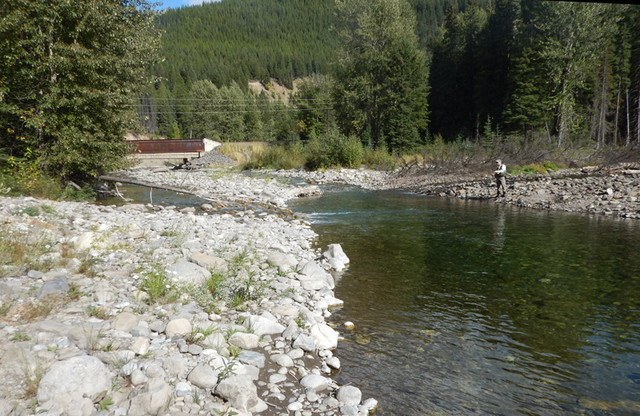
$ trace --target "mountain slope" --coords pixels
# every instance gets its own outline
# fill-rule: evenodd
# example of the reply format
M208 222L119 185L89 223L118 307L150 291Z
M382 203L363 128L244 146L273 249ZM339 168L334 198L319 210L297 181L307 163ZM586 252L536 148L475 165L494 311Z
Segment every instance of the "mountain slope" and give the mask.
M159 17L158 22L165 32L162 42L162 54L165 59L154 71L167 80L172 91L179 75L186 84L201 79L209 79L217 85L228 85L232 80L243 86L250 79L266 81L270 78L275 78L288 87L292 87L292 79L316 73L328 73L337 45L336 36L332 28L336 21L334 0L225 0L200 6L168 10ZM436 33L448 9L464 9L469 0L409 0L416 12L418 33L424 48Z

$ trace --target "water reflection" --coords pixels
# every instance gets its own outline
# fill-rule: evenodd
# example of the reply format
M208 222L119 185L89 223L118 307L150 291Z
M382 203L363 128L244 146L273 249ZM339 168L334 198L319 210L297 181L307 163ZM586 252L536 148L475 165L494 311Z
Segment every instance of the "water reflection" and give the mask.
M604 218L514 209L485 202L427 198L392 192L371 193L354 189L333 192L313 201L304 201L293 210L308 212L323 245L339 241L353 262L339 282L335 294L345 301L345 307L334 314L335 322L350 320L357 324L353 332L342 331L345 337L338 350L344 368L337 381L353 382L381 402L380 414L399 415L451 414L598 415L640 413L640 385L633 380L640 380L640 232L638 223Z

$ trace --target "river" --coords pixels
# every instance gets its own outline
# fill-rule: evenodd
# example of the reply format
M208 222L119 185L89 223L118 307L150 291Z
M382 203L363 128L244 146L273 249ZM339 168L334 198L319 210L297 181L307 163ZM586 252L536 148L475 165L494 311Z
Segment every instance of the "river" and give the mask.
M294 211L306 214L319 237L318 247L339 242L352 261L348 269L337 279L336 296L346 303L330 317L343 337L336 353L343 365L335 378L340 384L353 383L363 391L363 396L379 400L379 415L640 415L640 222L602 217L517 209L488 202L427 197L398 192L374 192L346 187L327 187L323 197L297 200L289 204ZM341 325L346 321L355 322L355 330L347 330Z

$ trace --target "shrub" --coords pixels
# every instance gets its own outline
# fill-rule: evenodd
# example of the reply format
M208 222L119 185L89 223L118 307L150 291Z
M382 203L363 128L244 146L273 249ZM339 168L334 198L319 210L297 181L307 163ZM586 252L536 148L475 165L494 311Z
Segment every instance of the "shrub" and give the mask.
M521 174L545 174L559 170L559 166L554 162L546 161L542 163L531 163L527 165L522 166L518 165L514 165L509 169L509 173L516 175Z
M351 168L359 168L362 164L364 156L364 149L361 143L356 137L350 137L343 141L340 150L340 154L339 161L341 166Z
M293 169L301 167L304 163L305 159L303 151L300 143L295 143L288 146L272 146L260 153L256 153L256 157L253 158L244 165L244 169L257 169L261 168L272 169Z
M87 186L78 189L70 185L63 187L59 179L50 177L41 172L34 173L30 170L12 170L10 166L0 176L0 194L6 194L15 196L20 195L26 195L53 200L61 199L75 201L90 201L95 199L95 191L93 187Z
M268 144L264 142L228 142L223 144L218 148L218 152L229 157L239 163L244 164L250 162L250 161L260 157L260 155L268 150Z
M354 137L346 137L337 131L337 129L330 129L322 137L312 137L309 142L306 149L307 160L305 166L312 170L343 166L341 167L357 168L361 166L364 156L364 148L358 139Z
M85 186L79 189L76 188L68 184L63 190L61 194L61 198L65 200L76 201L90 201L95 199L96 193L95 189L89 186Z
M380 170L390 170L395 168L397 164L397 160L396 157L389 153L385 146L380 146L375 149L369 148L365 148L363 156L363 163L369 167L373 169Z
M515 165L509 168L509 173L513 175L518 175L522 174L526 175L539 174L547 174L548 172L547 168L540 164L533 163L523 166Z

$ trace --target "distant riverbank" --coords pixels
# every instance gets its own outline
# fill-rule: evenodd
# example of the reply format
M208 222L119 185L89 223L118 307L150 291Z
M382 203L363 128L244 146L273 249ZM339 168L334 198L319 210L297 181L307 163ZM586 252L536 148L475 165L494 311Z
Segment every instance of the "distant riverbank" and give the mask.
M347 183L369 189L395 189L435 196L485 200L492 202L530 208L603 215L640 219L640 171L634 166L618 166L606 168L567 169L545 174L507 176L507 197L495 198L496 190L495 181L490 174L478 175L467 173L450 173L402 171L384 172L348 169L334 170L323 172L279 171L273 173L277 175L302 177L314 183Z

